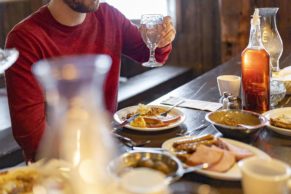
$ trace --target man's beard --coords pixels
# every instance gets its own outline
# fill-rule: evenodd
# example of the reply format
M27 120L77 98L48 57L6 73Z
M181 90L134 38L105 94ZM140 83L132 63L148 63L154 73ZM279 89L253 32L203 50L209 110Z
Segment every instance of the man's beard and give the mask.
M92 12L97 10L99 6L99 0L91 0L91 3L87 5L81 0L64 0L65 3L72 9L77 12L84 13Z

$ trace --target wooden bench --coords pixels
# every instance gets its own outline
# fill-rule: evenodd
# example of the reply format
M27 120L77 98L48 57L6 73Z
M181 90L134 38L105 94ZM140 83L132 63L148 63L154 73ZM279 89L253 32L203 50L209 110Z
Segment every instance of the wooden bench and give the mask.
M120 109L128 106L135 105L139 103L147 103L174 89L179 86L187 82L193 78L192 70L189 68L166 65L165 66L147 71L137 75L130 78L126 81L120 82L118 98L118 109Z

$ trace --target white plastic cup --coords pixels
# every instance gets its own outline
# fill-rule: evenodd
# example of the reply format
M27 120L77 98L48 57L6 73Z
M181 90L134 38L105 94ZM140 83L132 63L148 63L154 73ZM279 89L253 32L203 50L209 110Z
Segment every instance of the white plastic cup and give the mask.
M291 170L289 166L283 162L275 159L265 159L256 157L252 157L241 161L238 164L242 174L242 183L244 194L288 194L291 188L291 179L290 181L291 174Z
M220 95L221 96L223 96L223 93L226 92L230 93L234 96L239 96L240 93L241 79L239 76L233 75L222 75L217 77L217 82Z

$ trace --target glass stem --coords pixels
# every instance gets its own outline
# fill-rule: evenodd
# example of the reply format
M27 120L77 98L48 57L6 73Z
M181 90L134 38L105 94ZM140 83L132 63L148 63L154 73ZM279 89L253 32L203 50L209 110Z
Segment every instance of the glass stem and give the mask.
M149 60L150 62L154 62L155 63L156 62L155 55L155 49L153 48L148 49L150 50L150 56Z

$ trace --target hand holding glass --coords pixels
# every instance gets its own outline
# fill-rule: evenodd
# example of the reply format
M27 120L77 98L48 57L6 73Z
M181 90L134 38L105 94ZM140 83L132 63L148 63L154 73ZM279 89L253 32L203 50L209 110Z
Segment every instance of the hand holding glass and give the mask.
M143 66L150 67L159 67L163 65L163 64L157 62L155 58L155 50L158 45L159 41L160 41L162 28L163 20L163 16L158 14L144 14L146 15L142 15L141 20L140 32L144 42L150 50L150 57L148 61L148 62L142 64Z

